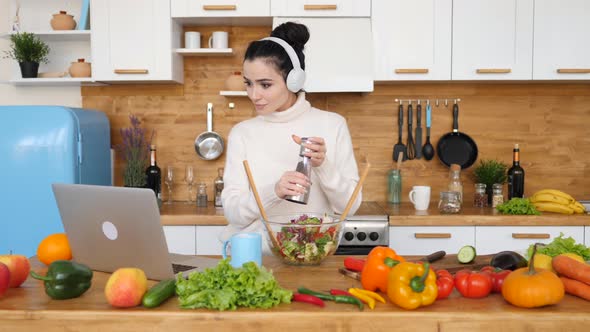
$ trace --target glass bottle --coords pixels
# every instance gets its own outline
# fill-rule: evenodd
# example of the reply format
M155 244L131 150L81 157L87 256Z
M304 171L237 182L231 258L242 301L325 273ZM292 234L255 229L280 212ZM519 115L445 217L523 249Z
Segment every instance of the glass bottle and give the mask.
M151 189L154 191L157 201L159 207L161 207L162 202L161 195L161 169L157 166L156 157L156 145L150 145L150 166L146 170L146 180L147 182L146 187Z
M217 207L222 207L221 194L223 190L224 186L223 176L224 168L218 168L218 176L214 181L214 192L215 190L214 199L214 206Z
M476 183L475 185L474 200L474 207L486 207L487 205L487 201L486 184L480 183Z
M454 191L459 193L458 197L459 201L462 201L463 197L463 186L461 180L460 174L461 170L461 166L457 164L451 164L450 168L448 190L450 191Z
M461 208L461 202L459 192L455 191L448 191L444 192L440 192L440 198L438 206L439 210L441 214L455 214L460 212Z
M524 186L525 174L524 169L520 166L519 153L519 145L515 144L513 151L513 165L508 171L507 177L508 179L508 198L509 200L514 197L524 197Z
M311 151L305 147L306 142L307 144L308 138L306 137L302 137L301 142L299 156L299 160L296 167L296 171L301 173L307 176L311 180L311 164L310 157L304 155L304 153ZM309 196L310 188L308 188L306 192L303 194L293 196L288 194L285 199L292 202L302 204L307 204Z
M500 183L495 183L497 184L493 184L492 195L492 207L496 208L495 207L503 203L504 199L503 194L503 185Z
M388 174L388 202L393 204L397 204L401 203L401 196L402 180L401 173L399 169L391 169Z
M207 193L206 184L204 183L200 183L198 187L197 198L197 199L196 203L198 207L207 207L207 201L208 201L207 197Z

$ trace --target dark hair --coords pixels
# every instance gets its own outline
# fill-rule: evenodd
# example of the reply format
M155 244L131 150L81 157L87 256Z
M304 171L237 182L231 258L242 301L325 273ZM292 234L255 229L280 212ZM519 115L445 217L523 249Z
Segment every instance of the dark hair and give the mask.
M277 68L285 79L290 71L293 69L293 65L287 53L281 45L269 40L258 40L250 43L247 49L244 57L244 61L248 60L251 61L260 58L266 58ZM303 53L304 46L309 39L310 35L306 26L302 24L291 22L286 22L276 27L271 33L271 36L282 39L292 46L298 58L302 69L305 70L305 57Z

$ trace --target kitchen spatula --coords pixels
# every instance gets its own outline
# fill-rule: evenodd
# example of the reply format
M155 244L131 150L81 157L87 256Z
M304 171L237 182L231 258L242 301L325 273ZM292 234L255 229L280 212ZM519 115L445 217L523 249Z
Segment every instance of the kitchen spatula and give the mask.
M394 145L392 158L395 162L396 161L399 154L402 153L403 157L403 160L407 160L407 150L406 146L402 143L403 119L403 105L401 101L400 101L398 117L398 140L397 144Z
M416 108L417 126L415 130L415 158L417 159L421 159L422 157L422 137L421 118L421 114L422 110L421 106L420 101L419 101Z

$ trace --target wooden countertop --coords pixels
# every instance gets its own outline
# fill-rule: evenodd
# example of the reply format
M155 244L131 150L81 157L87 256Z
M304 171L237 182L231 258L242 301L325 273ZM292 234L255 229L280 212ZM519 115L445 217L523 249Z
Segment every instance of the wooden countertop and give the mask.
M586 214L566 215L551 213L544 213L539 216L523 216L503 215L491 208L477 208L466 205L459 214L451 215L443 215L439 213L435 203L431 201L430 208L426 211L416 211L411 203L404 203L397 205L380 202L366 202L362 204L356 215L389 215L390 226L580 226L585 225L590 227L590 215ZM175 202L171 205L163 204L161 210L161 221L163 225L186 225L221 226L227 225L227 221L224 216L222 208L215 208L210 201L207 208L202 208L195 205L182 202Z
M45 332L64 331L150 331L171 330L232 331L246 330L267 331L313 331L317 330L336 331L491 331L495 330L514 331L560 330L565 331L588 331L588 313L590 309L590 302L568 295L557 305L534 309L520 309L509 304L498 294L493 294L483 299L465 299L455 290L448 299L437 301L433 305L412 311L403 310L390 303L378 303L374 311L367 308L362 311L351 305L326 302L326 308L321 308L303 303L284 304L269 310L241 309L223 312L207 310L180 309L176 299L171 299L158 308L148 309L140 307L125 309L114 309L107 304L104 294L104 287L109 274L96 272L90 289L79 298L59 301L50 299L44 292L42 282L29 278L21 288L9 289L0 302L0 331L41 331ZM273 257L265 257L262 264L271 269L281 286L293 290L301 286L320 291L336 288L360 287L360 283L338 273L337 269L342 266L343 256L330 257L319 266L311 267L297 267L284 265ZM436 267L451 265L457 260L453 254L433 264ZM44 274L46 269L33 259L33 270Z

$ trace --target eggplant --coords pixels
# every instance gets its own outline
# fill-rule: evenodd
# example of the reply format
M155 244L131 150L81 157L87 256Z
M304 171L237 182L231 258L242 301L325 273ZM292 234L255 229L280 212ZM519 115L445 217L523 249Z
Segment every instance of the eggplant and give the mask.
M503 251L494 255L491 260L490 265L494 267L506 270L516 270L516 269L528 266L528 261L523 256L516 252L512 251Z

